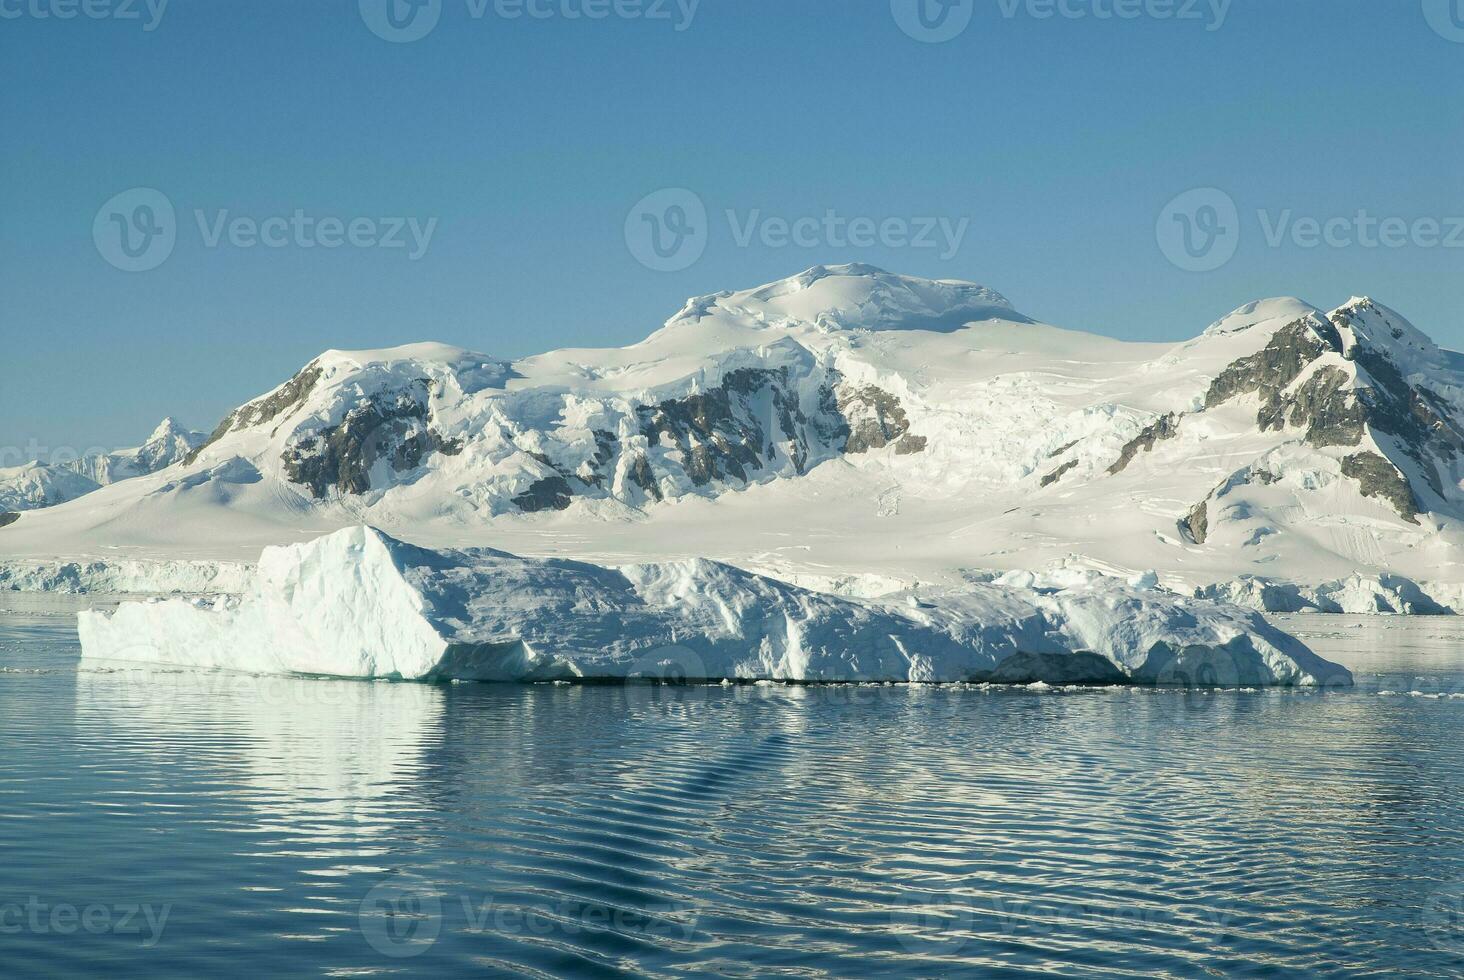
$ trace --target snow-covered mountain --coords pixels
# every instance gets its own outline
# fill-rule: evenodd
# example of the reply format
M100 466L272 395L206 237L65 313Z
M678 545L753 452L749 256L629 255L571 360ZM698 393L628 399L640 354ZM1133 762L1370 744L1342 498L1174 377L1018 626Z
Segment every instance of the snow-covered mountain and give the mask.
M99 487L98 483L65 467L33 462L15 467L0 468L0 513L12 517L16 512L32 510L57 505L91 492Z
M0 514L9 515L0 519L14 521L16 513L54 506L86 495L105 485L156 472L181 460L205 441L204 434L183 429L171 418L165 418L142 446L105 453L90 453L76 460L53 463L32 462L18 467L0 468Z
M969 283L900 277L867 266L820 267L757 289L695 298L646 341L622 349L557 351L511 362L437 344L320 355L286 383L232 412L180 465L17 520L0 534L0 551L17 556L123 554L230 558L363 521L432 545L484 544L527 555L564 554L615 561L707 557L819 587L873 593L916 581L949 584L1020 568L1045 573L1065 565L1131 574L1154 568L1165 585L1279 604L1345 594L1349 603L1426 610L1464 596L1464 357L1439 349L1395 311L1363 298L1327 312L1293 298L1250 303L1181 345L1128 343L1036 323L995 292Z
M163 420L141 446L107 453L89 454L65 466L101 485L106 485L159 471L183 459L206 441L206 434L184 428L170 416Z

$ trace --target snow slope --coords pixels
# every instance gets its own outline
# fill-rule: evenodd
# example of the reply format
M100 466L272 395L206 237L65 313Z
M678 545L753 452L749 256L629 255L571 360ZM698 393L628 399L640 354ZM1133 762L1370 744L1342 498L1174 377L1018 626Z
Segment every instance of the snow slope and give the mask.
M1439 349L1395 311L1361 298L1328 312L1291 298L1249 303L1182 344L1132 344L1037 323L981 285L898 276L865 266L820 267L756 289L695 298L648 339L626 348L562 350L512 361L436 344L320 355L286 383L230 413L201 448L172 468L115 485L0 527L0 559L114 561L124 559L250 560L258 550L366 522L428 546L489 545L525 555L565 555L611 564L704 557L824 590L869 596L914 586L945 588L1011 571L1095 570L1127 576L1155 569L1162 584L1254 603L1422 612L1454 607L1464 590L1464 357Z
M185 458L206 440L205 434L184 428L169 416L163 420L140 447L87 455L65 466L101 485L106 485L159 471Z
M98 483L68 469L34 462L15 467L0 468L0 513L13 513L48 507L77 498L98 488Z
M158 471L183 459L205 441L203 434L182 429L172 418L166 418L142 446L108 453L92 453L65 463L33 463L11 468L0 468L0 513L15 513L54 506L87 495L102 486Z
M974 584L949 594L893 603L862 602L805 590L704 559L611 568L563 559L525 559L494 550L429 551L405 544L375 530L358 526L300 545L265 549L253 588L241 599L124 602L114 613L87 611L78 618L84 661L157 663L196 667L368 678L506 680L637 678L702 680L1098 682L1227 685L1346 685L1352 678L1252 612L1203 600L1183 599L1095 578L1059 592L999 584Z

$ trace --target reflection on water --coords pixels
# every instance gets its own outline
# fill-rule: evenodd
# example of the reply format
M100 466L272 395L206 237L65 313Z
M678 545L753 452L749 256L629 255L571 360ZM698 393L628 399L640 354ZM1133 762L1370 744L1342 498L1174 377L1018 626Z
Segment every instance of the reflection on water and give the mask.
M836 976L941 974L1106 976L1456 974L1464 970L1464 816L1461 673L1449 664L1455 621L1297 621L1319 651L1360 669L1356 692L988 692L947 688L621 687L368 684L158 671L79 672L68 606L0 611L0 971L7 975L424 974Z

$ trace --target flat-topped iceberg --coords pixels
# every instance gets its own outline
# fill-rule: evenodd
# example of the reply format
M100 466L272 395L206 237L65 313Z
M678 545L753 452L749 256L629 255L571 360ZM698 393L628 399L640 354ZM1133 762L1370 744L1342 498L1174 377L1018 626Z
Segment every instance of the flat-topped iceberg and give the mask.
M524 558L490 549L432 551L405 544L375 529L357 526L299 545L265 549L248 593L206 601L177 599L124 603L114 612L87 611L78 618L84 661L127 661L252 672L425 680L545 680L602 679L1091 683L1314 686L1351 683L1351 676L1249 610L1101 579L1063 590L986 583L895 601L862 601L815 592L700 558L611 568L578 561Z

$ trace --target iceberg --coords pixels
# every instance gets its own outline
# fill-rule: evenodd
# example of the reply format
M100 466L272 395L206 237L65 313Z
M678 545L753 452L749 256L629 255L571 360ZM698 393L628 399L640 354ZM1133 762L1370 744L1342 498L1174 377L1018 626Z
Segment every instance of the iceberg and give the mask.
M302 544L264 549L249 589L243 595L125 602L112 613L93 610L78 614L84 661L123 661L258 673L411 680L543 681L554 680L1082 683L1317 686L1351 684L1351 675L1248 609L1131 585L1120 579L1089 579L1067 589L977 582L937 593L860 600L820 593L702 558L611 567L564 559L526 558L493 549L429 550L405 543L371 527L351 527Z

